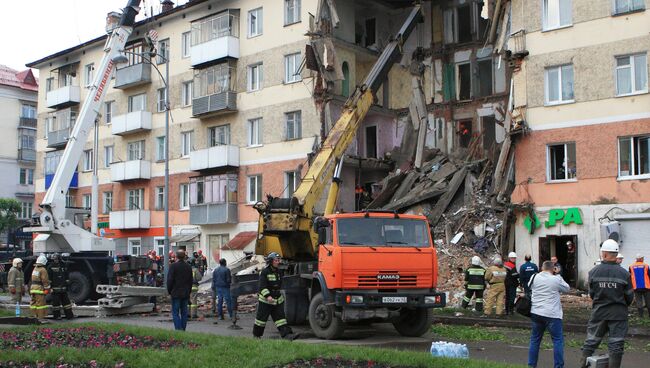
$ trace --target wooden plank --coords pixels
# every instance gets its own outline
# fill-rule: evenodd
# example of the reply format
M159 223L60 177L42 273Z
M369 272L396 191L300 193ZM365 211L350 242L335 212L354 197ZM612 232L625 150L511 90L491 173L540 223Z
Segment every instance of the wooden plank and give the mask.
M398 173L394 173L385 178L383 182L383 189L368 206L369 209L377 209L382 207L390 201L406 174L402 172Z
M425 145L428 120L426 104L426 99L423 92L420 77L418 76L412 76L412 88L413 98L409 108L414 126L417 130L418 133L415 154L414 166L419 169L422 165L424 147Z
M506 136L501 148L498 161L494 171L493 182L492 193L497 194L500 188L504 173L503 172L506 165L509 154L512 144L510 136Z
M429 221L432 226L436 225L454 197L460 186L464 181L468 171L465 166L458 171L454 175L446 191L438 201L432 212L428 217Z
M439 181L440 180L445 179L456 172L459 169L453 163L449 162L448 162L443 165L436 171L428 174L429 179L435 183Z
M406 177L395 192L390 202L398 200L402 198L409 193L414 183L419 177L419 173L414 170L407 173Z

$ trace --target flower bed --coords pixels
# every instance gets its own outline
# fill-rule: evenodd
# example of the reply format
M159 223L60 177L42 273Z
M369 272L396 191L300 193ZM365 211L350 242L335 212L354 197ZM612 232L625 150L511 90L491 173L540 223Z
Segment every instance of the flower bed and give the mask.
M387 364L374 362L370 360L353 360L343 359L337 356L336 358L317 358L309 360L300 359L293 362L282 365L277 365L269 368L408 368L401 366L395 366Z
M163 340L148 336L139 336L126 333L122 330L112 332L92 327L81 327L77 328L44 328L31 331L18 332L6 331L0 332L0 350L10 349L22 351L28 351L44 349L55 347L82 348L109 348L142 349L146 348L164 350L179 347L194 349L199 345L171 339Z
M113 366L109 367L102 366L97 364L97 362L93 360L87 363L74 363L76 364L65 363L61 357L58 362L52 363L47 363L43 362L31 363L5 362L0 362L0 368L123 368L125 367L124 363L117 363Z

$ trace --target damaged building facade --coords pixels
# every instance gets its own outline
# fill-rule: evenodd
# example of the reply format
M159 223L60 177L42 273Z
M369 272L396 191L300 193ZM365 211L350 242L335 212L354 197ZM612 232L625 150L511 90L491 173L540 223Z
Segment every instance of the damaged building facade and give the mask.
M599 259L599 244L607 238L619 240L625 268L632 263L637 252L649 257L647 244L650 238L650 124L650 96L648 92L648 72L647 53L650 46L650 14L646 11L647 1L617 0L540 0L530 1L512 0L510 47L515 57L516 71L513 75L514 87L514 107L524 110L529 133L518 141L515 148L517 184L512 196L512 203L529 208L518 212L515 225L517 253L532 253L534 261L540 262L556 255L565 268L564 278L574 286L585 287L588 272Z

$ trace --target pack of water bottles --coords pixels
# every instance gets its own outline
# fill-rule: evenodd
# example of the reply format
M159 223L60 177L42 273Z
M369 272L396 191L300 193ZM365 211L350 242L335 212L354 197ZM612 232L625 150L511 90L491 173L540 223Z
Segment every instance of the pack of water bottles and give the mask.
M453 342L438 341L432 343L430 353L431 351L432 356L437 357L457 358L468 359L469 357L469 352L467 346L464 344L453 343Z

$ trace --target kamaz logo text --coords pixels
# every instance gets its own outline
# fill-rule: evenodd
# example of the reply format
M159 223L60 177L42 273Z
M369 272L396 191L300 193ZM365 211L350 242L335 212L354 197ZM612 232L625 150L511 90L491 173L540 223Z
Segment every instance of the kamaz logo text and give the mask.
M397 274L378 274L377 276L377 280L384 281L396 281L400 279L400 276Z

